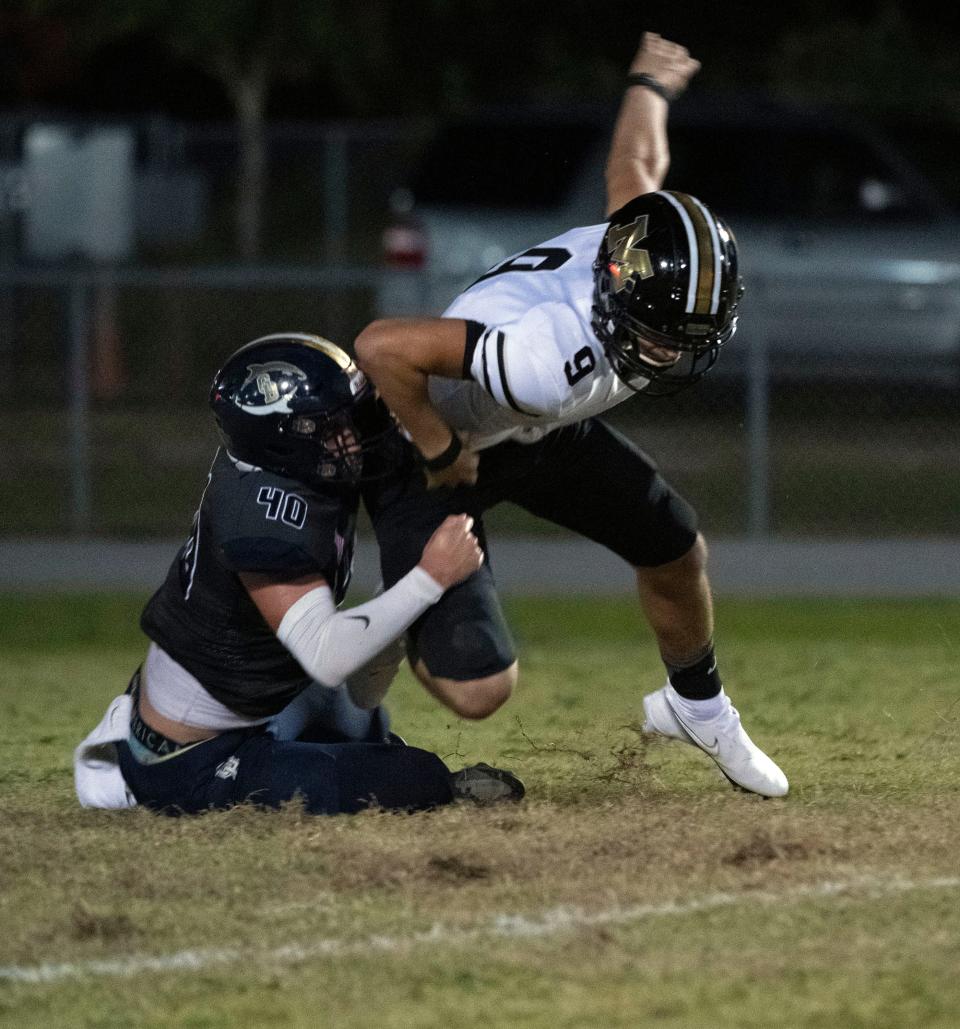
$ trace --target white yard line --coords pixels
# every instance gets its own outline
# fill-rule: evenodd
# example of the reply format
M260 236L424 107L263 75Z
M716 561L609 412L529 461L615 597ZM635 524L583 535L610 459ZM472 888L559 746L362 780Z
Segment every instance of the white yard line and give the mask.
M960 887L960 877L943 877L914 880L895 877L859 876L844 880L821 882L777 892L757 891L712 894L664 903L610 908L591 912L575 907L559 907L533 915L499 914L476 926L434 925L429 929L397 935L371 935L354 939L334 937L262 951L248 951L232 948L186 950L164 955L136 955L120 958L26 966L14 965L0 966L0 981L27 983L53 983L69 979L127 976L148 972L197 972L214 966L242 963L289 965L317 958L402 952L418 947L440 944L457 945L485 939L545 937L586 927L629 924L650 919L680 917L711 910L754 905L771 906L785 905L808 899L829 899L883 897L922 890L953 890Z

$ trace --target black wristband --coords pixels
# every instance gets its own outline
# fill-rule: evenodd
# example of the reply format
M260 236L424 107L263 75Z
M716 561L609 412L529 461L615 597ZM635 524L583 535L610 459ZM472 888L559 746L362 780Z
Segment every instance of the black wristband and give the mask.
M449 446L442 452L429 460L421 455L420 465L428 471L433 472L439 472L451 466L458 458L462 450L462 442L458 434L454 431Z
M672 102L676 98L676 94L668 89L654 77L644 73L632 73L627 76L627 86L643 86L649 89L661 97L668 102Z

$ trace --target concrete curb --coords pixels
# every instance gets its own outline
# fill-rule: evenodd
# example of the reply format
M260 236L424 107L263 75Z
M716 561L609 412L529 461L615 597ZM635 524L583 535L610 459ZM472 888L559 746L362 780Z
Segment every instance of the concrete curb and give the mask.
M960 597L960 539L882 540L783 540L763 541L723 538L710 541L710 576L716 595L764 597L785 596L909 597L922 596ZM126 542L102 539L74 540L38 540L0 537L0 592L119 590L151 591L160 584L181 541ZM490 542L492 565L502 594L624 594L634 590L633 573L622 561L595 544L573 537L494 537ZM378 579L376 548L371 541L361 540L355 568L355 590L370 593Z

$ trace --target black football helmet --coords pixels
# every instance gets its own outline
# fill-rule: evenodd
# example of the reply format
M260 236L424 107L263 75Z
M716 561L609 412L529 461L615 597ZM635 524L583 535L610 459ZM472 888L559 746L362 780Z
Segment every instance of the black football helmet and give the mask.
M363 481L389 473L392 453L400 440L397 423L362 372L342 349L320 336L290 331L261 337L237 350L217 373L209 397L226 449L234 458L317 487Z
M696 198L679 192L661 191L638 196L611 215L594 266L593 328L619 378L637 391L668 394L700 379L716 361L720 348L736 331L739 301L744 289L738 268L736 240L727 225Z

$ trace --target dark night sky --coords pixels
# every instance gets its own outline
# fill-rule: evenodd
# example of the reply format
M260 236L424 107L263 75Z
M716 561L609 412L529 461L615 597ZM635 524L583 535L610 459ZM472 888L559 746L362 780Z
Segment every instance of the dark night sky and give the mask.
M452 68L466 98L474 102L533 99L565 80L569 94L612 91L644 28L684 42L705 63L699 86L764 87L770 76L771 53L785 32L838 16L837 5L818 0L805 3L710 2L588 3L560 0L549 6L490 0L464 0L446 17L427 19L425 12L438 7L423 0L388 5L391 26L386 56L371 73L377 84L366 92L335 82L322 66L297 82L276 86L271 95L270 116L315 119L343 116L387 116L422 113L443 105ZM110 44L91 54L78 54L63 26L8 13L0 16L0 108L40 106L81 113L129 114L159 111L184 119L229 118L232 109L222 90L203 69L175 59L146 34ZM957 14L930 0L900 4L901 15L920 32L957 35ZM842 4L843 17L868 18L883 6L882 0L856 0ZM364 50L363 17L357 20L357 50Z

